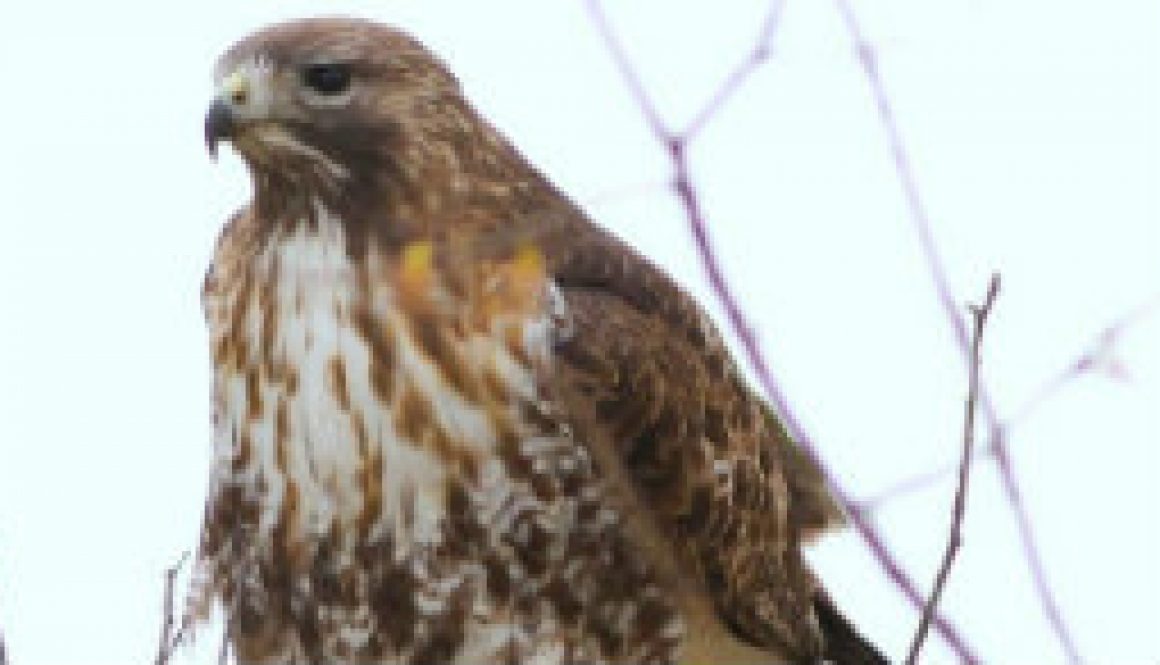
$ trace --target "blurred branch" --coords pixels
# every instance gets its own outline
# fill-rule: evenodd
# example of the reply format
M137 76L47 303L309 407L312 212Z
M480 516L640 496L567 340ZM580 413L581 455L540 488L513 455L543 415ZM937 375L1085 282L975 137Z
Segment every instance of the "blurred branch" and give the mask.
M999 277L996 273L991 279L984 303L980 306L972 306L973 330L971 345L972 358L969 370L968 391L965 408L962 451L958 469L958 483L954 498L948 541L930 596L924 608L906 660L907 665L915 665L922 646L928 634L931 620L940 600L954 560L961 546L962 538L962 524L964 520L974 441L975 417L978 395L981 358L981 343L985 324L994 304L1000 285Z
M1010 432L1025 421L1073 381L1102 370L1113 378L1124 380L1128 374L1116 354L1116 346L1125 332L1160 310L1160 294L1156 294L1100 331L1064 368L1042 383L1009 418L992 428L992 435L974 454L993 459L997 440L1009 440ZM916 474L900 481L880 492L857 502L857 510L871 513L890 501L925 489L949 477L956 469L956 465L948 464L934 470Z
M672 135L661 118L637 73L619 41L613 37L613 32L599 0L587 0L586 5L599 33L604 40L606 46L613 58L618 69L628 86L633 97L645 119L651 132L662 141L668 142Z
M218 665L228 665L229 661L229 651L230 647L228 630L223 630L221 642L219 647L218 660Z
M174 565L166 569L163 597L162 620L157 656L155 660L155 665L168 665L172 658L184 635L184 626L175 629L174 597L177 575L190 557L189 551L185 551Z
M1160 294L1159 292L1100 331L1077 357L1053 377L1042 384L1015 412L1007 421L1005 429L1009 430L1011 426L1024 420L1068 384L1083 376L1102 371L1113 379L1126 380L1129 374L1116 353L1118 344L1126 332L1160 310Z
M654 180L642 181L613 187L596 192L583 200L586 205L594 207L613 204L638 197L664 191L671 187L671 180Z
M598 0L587 0L587 6L597 29L607 46L655 138L668 148L674 168L674 191L684 208L699 255L711 286L726 312L729 322L765 392L779 413L788 432L824 473L839 500L850 509L851 522L888 576L917 609L924 608L925 601L913 579L907 574L867 516L856 511L849 495L829 468L818 456L816 447L794 415L770 368L759 342L727 281L710 239L698 196L689 175L686 148L698 129L722 107L724 97L733 94L756 67L766 59L765 44L774 37L780 0L775 0L766 29L762 30L760 44L722 85L690 126L694 133L675 134L665 126L627 56L611 29ZM930 618L938 632L964 663L979 663L978 659L950 622L935 611Z
M772 52L772 45L785 3L784 0L775 0L771 3L759 33L749 54L725 78L681 134L686 143L692 141L709 121L718 115L726 103L759 67L768 60Z
M5 643L2 632L0 632L0 665L8 665L7 649Z
M924 490L944 480L956 471L957 466L953 464L945 464L935 469L915 474L896 482L880 492L856 501L853 506L856 511L869 514L879 509L884 505L892 500ZM981 454L989 456L989 453L985 452Z
M947 319L951 323L966 363L970 362L970 344L965 323L957 310L944 264L935 243L927 210L919 194L911 163L904 146L895 116L880 75L873 48L864 36L849 0L834 0L842 17L873 95L882 127L886 133L894 163L933 283ZM978 402L992 430L993 455L1000 473L1001 483L1017 523L1024 555L1034 580L1036 590L1045 614L1070 662L1080 663L1080 656L1048 583L1031 524L995 408L984 383L979 386Z

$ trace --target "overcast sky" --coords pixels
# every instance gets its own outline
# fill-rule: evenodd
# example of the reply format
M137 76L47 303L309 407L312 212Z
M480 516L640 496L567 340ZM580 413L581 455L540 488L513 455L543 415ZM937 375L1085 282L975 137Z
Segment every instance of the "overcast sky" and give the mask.
M162 570L195 543L209 457L208 358L198 299L201 278L221 223L249 195L245 170L232 155L210 163L200 137L214 59L231 42L267 22L326 11L376 18L407 27L448 59L475 103L566 191L603 222L669 269L706 303L711 303L680 209L661 184L670 172L579 2L382 0L375 2L42 2L8 2L0 12L0 201L0 623L14 664L151 662L159 620ZM1160 12L1155 1L873 0L856 8L873 43L958 300L977 299L993 269L1005 280L986 343L985 377L1002 415L1009 416L1075 357L1103 327L1160 293ZM800 0L787 4L772 59L705 129L690 155L715 241L795 410L852 493L868 497L906 476L951 462L956 454L965 384L962 360L933 291L870 93L832 3ZM1051 584L1081 652L1097 663L1155 663L1160 656L1160 344L1160 315L1129 328L1116 348L1128 380L1096 374L1070 383L1012 430L1012 453ZM1041 612L993 466L983 461L972 485L963 550L947 591L945 609L988 662L1063 662ZM608 12L666 121L683 125L750 46L769 4L764 0L708 2L617 1ZM900 660L916 619L855 536L829 537L813 554L821 575L852 618ZM926 584L941 554L952 486L945 483L885 505L876 520L913 574ZM189 652L183 662L212 662L212 645ZM928 647L928 663L951 658L936 638Z

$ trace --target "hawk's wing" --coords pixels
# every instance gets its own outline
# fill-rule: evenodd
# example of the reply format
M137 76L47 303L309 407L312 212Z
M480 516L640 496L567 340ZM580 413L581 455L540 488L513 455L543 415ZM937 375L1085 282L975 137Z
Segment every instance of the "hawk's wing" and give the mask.
M607 233L593 227L572 235L557 247L545 243L571 318L571 333L558 346L554 380L561 385L566 410L591 412L577 421L600 432L583 432L580 441L607 441L635 500L673 554L678 572L694 578L725 624L746 642L806 655L819 653L819 630L813 609L815 586L800 553L799 544L815 532L841 522L843 516L815 463L789 438L772 410L746 386L722 341L695 301L658 269Z

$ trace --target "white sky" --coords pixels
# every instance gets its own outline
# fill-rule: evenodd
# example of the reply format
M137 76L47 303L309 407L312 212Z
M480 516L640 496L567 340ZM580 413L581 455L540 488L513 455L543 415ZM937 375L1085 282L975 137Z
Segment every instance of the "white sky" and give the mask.
M0 201L0 621L14 664L150 662L158 628L162 569L195 542L209 453L208 364L197 290L222 220L247 197L248 181L237 159L209 162L200 137L213 60L228 44L263 23L325 10L378 18L406 26L448 58L479 107L592 214L643 249L709 302L680 211L664 188L638 186L667 178L667 169L579 2L381 0L377 2L9 2L0 12ZM1155 1L877 0L858 6L896 108L958 297L977 298L993 268L1003 271L1004 287L986 342L986 377L1003 413L1011 414L1043 381L1064 367L1103 326L1160 292L1160 16ZM831 2L789 2L773 58L707 129L690 153L715 239L795 408L847 485L863 496L955 458L965 384L962 362L932 291L868 90ZM1053 586L1081 651L1097 663L1154 663L1160 656L1160 344L1160 315L1129 330L1117 350L1132 375L1126 383L1096 375L1073 382L1013 432L1012 451ZM995 472L985 463L972 484L965 546L949 585L945 608L988 661L1049 663L1063 660L1040 612ZM747 49L767 8L764 0L707 3L622 0L608 11L667 120L682 124ZM819 569L850 615L899 660L916 621L854 535L831 536L814 554ZM888 504L878 522L914 574L926 584L942 551L951 487L947 484ZM947 662L949 653L933 639L927 662ZM208 647L185 660L212 663Z

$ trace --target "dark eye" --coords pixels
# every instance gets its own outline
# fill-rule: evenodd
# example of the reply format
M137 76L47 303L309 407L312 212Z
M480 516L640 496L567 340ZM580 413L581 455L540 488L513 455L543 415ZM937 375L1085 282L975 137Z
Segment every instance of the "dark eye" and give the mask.
M348 65L341 63L326 63L324 64L313 64L305 66L302 71L302 80L305 85L314 91L322 95L335 95L343 93L349 88L351 80L351 71Z

